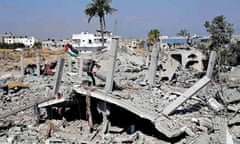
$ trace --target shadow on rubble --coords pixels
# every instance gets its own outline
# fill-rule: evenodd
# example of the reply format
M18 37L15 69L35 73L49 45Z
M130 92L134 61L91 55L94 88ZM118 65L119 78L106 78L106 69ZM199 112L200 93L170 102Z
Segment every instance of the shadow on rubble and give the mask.
M198 102L194 104L189 107L186 107L182 109L175 110L172 114L172 115L177 114L185 114L199 111L202 107L201 103L199 102Z
M140 131L146 135L157 138L157 139L161 139L161 140L173 143L177 142L183 138L184 136L184 134L174 138L169 138L165 136L165 135L161 133L155 128L154 124L150 121L146 119L141 118L138 116L124 109L114 105L110 104L107 104L112 108L110 109L111 113L109 117L110 123L111 121L111 126L114 126L119 127L123 129L120 133L124 133L125 132L129 134L131 134L137 131ZM134 125L134 130L133 128Z
M164 135L157 130L154 125L151 121L141 118L135 114L113 104L107 103L107 107L109 107L110 113L108 117L109 122L110 120L111 126L109 129L109 133L116 133L121 134L123 133L132 134L138 131L140 131L146 135L159 139L170 142L174 143L180 140L184 137L184 134L174 138L169 138ZM86 109L85 96L81 96L80 94L76 94L77 100L77 104L66 107L64 113L63 112L64 118L68 121L72 121L81 119L82 120L87 121L86 113ZM97 105L99 102L103 102L103 101L93 98L91 98L91 109L93 124L99 126L97 125L101 125L102 121L102 116L97 110ZM57 110L55 110L55 119L63 119L59 115ZM118 130L114 130L114 127L117 127Z
M72 121L79 120L79 119L87 121L86 110L86 108L85 97L81 96L77 96L79 97L76 100L76 104L73 104L62 107L52 108L51 110L51 114L47 114L51 116L52 117L48 117L48 119L52 119L61 120L64 118L67 121ZM98 124L102 122L102 117L97 111L97 103L96 99L92 98L91 99L91 111L93 119L93 123L96 124Z

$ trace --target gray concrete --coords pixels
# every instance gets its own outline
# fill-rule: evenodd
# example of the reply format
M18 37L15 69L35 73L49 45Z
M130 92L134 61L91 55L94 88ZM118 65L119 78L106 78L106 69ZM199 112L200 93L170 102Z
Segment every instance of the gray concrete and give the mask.
M148 72L148 81L151 86L154 86L156 82L155 81L157 66L159 60L160 44L158 41L153 47L153 49L151 55L151 61Z
M36 59L37 71L36 72L37 76L40 76L40 62L39 49L38 52Z
M53 96L59 91L60 85L61 80L63 71L64 63L64 58L60 58L58 62L58 69L57 70L55 84L53 90L53 95L52 93Z
M72 58L69 54L68 56L68 71L71 72L72 72Z
M78 72L80 80L80 84L82 84L83 76L83 65L84 61L83 63L84 59L84 53L81 53L80 51L80 56L79 69L79 74Z
M13 74L7 74L0 76L0 81L4 81L8 79L11 79L13 76Z
M39 108L54 107L54 106L58 107L70 105L75 104L77 104L77 101L72 101L74 100L64 97L63 97L59 99L51 99L48 101L42 103L38 105Z
M196 83L190 88L174 101L171 103L165 108L164 109L162 113L165 115L168 115L175 111L178 107L194 95L210 82L210 79L209 78L205 76L206 77L204 77Z
M167 60L163 59L161 60L161 64L163 68L164 69L160 71L160 80L163 78L168 78L170 81L176 71L178 66L180 66L180 63L171 57L170 54L166 54L168 55L166 59Z
M109 68L107 74L106 84L105 89L107 92L111 92L113 88L113 82L114 72L115 68L116 60L118 45L118 39L120 38L112 38L111 49L109 52L109 58L110 56L109 63Z
M235 88L231 89L223 88L223 96L226 103L230 103L239 102L240 100L240 94L239 90L238 90Z
M212 74L215 63L216 57L216 52L215 51L211 51L210 57L207 70L206 76L210 78L211 79L212 78Z
M113 104L127 110L132 113L135 114L141 118L146 119L153 123L153 124L158 131L166 136L170 138L176 137L180 135L185 132L185 128L180 126L179 127L174 129L170 128L166 125L166 123L170 123L170 120L163 116L154 115L144 109L140 108L142 107L137 107L132 104L131 101L130 101L126 99L122 99L116 98L116 96L109 94L102 90L96 89L96 90L91 92L91 97L93 97L99 100L109 103ZM80 87L81 88L73 88L73 92L74 91L83 95L80 96L84 96L87 95L88 91L88 90L85 89Z
M136 114L142 118L148 119L152 121L154 121L155 116L151 115L146 111L144 109L140 109L133 106L132 105L129 100L121 99L116 98L114 95L108 94L103 90L96 89L96 90L91 92L91 97L93 97L106 102L116 105L125 109L135 114ZM87 90L83 88L73 88L73 92L74 91L81 94L86 95L87 95Z
M225 118L222 116L220 116L216 115L214 121L214 135L213 140L214 138L214 143L222 144L226 144L227 140L227 124Z
M21 106L17 108L5 113L0 115L0 119L2 119L11 115L13 115L17 113L33 107L35 103L36 102L33 102L25 106ZM56 97L52 96L51 97L45 98L38 101L39 105L40 104L53 99Z

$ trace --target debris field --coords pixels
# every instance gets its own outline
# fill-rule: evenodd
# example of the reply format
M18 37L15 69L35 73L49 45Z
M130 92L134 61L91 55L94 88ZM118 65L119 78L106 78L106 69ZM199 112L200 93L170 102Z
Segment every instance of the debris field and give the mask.
M100 69L96 71L96 86L88 86L88 81L87 74L84 68L88 60L92 58L89 54L82 54L83 59L82 64L79 59L73 62L63 56L59 57L56 68L56 74L38 76L29 74L22 77L18 77L11 73L0 76L0 143L9 143L13 144L24 143L42 143L51 144L55 143L74 144L88 144L92 143L115 144L125 143L138 144L168 144L173 143L180 144L227 143L231 144L240 143L240 118L239 114L240 110L240 79L239 75L240 68L235 67L230 71L221 75L222 79L216 80L217 76L213 67L215 61L214 52L209 59L206 68L199 67L194 63L187 66L178 62L172 55L176 55L175 51L170 51L160 52L159 58L154 74L149 70L154 59L154 55L148 54L144 55L140 54L133 50L125 49L119 49L113 61L113 84L107 91L109 70L111 72L111 52L100 52L95 55L97 62L101 65ZM153 84L149 80L150 75L155 75ZM192 49L186 51L191 54L198 50ZM58 91L62 95L59 97L54 97ZM182 55L186 57L189 55Z

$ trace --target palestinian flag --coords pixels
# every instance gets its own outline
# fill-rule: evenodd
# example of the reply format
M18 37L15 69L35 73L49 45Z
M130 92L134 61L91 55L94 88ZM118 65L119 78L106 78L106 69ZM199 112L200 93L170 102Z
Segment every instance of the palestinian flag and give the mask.
M70 54L72 57L76 58L78 54L78 50L72 47L72 45L68 44L66 44L65 49L66 53L67 51L69 55Z

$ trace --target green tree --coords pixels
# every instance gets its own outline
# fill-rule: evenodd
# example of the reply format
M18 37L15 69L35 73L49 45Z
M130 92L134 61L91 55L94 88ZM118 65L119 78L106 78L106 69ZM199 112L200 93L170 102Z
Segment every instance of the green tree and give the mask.
M42 48L42 43L40 42L35 42L33 46L34 48L38 48L38 49Z
M227 47L227 44L229 44L233 33L234 33L233 24L227 22L225 17L222 15L218 16L216 16L211 22L207 21L206 21L204 25L208 33L209 32L211 35L211 43L209 47L209 50L215 50L218 54L218 63L219 71L221 71L221 67L226 61L226 57L228 54L230 47Z
M238 43L231 43L229 46L229 52L228 52L224 55L226 56L225 58L227 62L227 64L228 64L232 66L240 65L240 44Z
M184 29L181 29L180 32L177 33L177 36L181 36L185 37L188 36L189 32L188 34L188 30Z
M102 48L104 48L104 31L106 30L105 15L110 14L111 14L116 11L118 10L116 9L111 7L110 4L113 1L111 0L92 0L92 2L88 4L87 5L85 10L85 14L88 16L88 24L94 16L97 17L99 17L100 25L101 36L102 42Z
M210 47L211 50L216 50L228 43L229 43L232 35L234 33L233 24L228 23L223 15L219 16L217 16L211 21L213 22L206 21L204 25L208 33L209 32L211 35L211 42L212 40Z
M153 29L149 31L148 34L148 38L147 42L148 46L151 46L158 41L159 41L160 31L157 29Z

